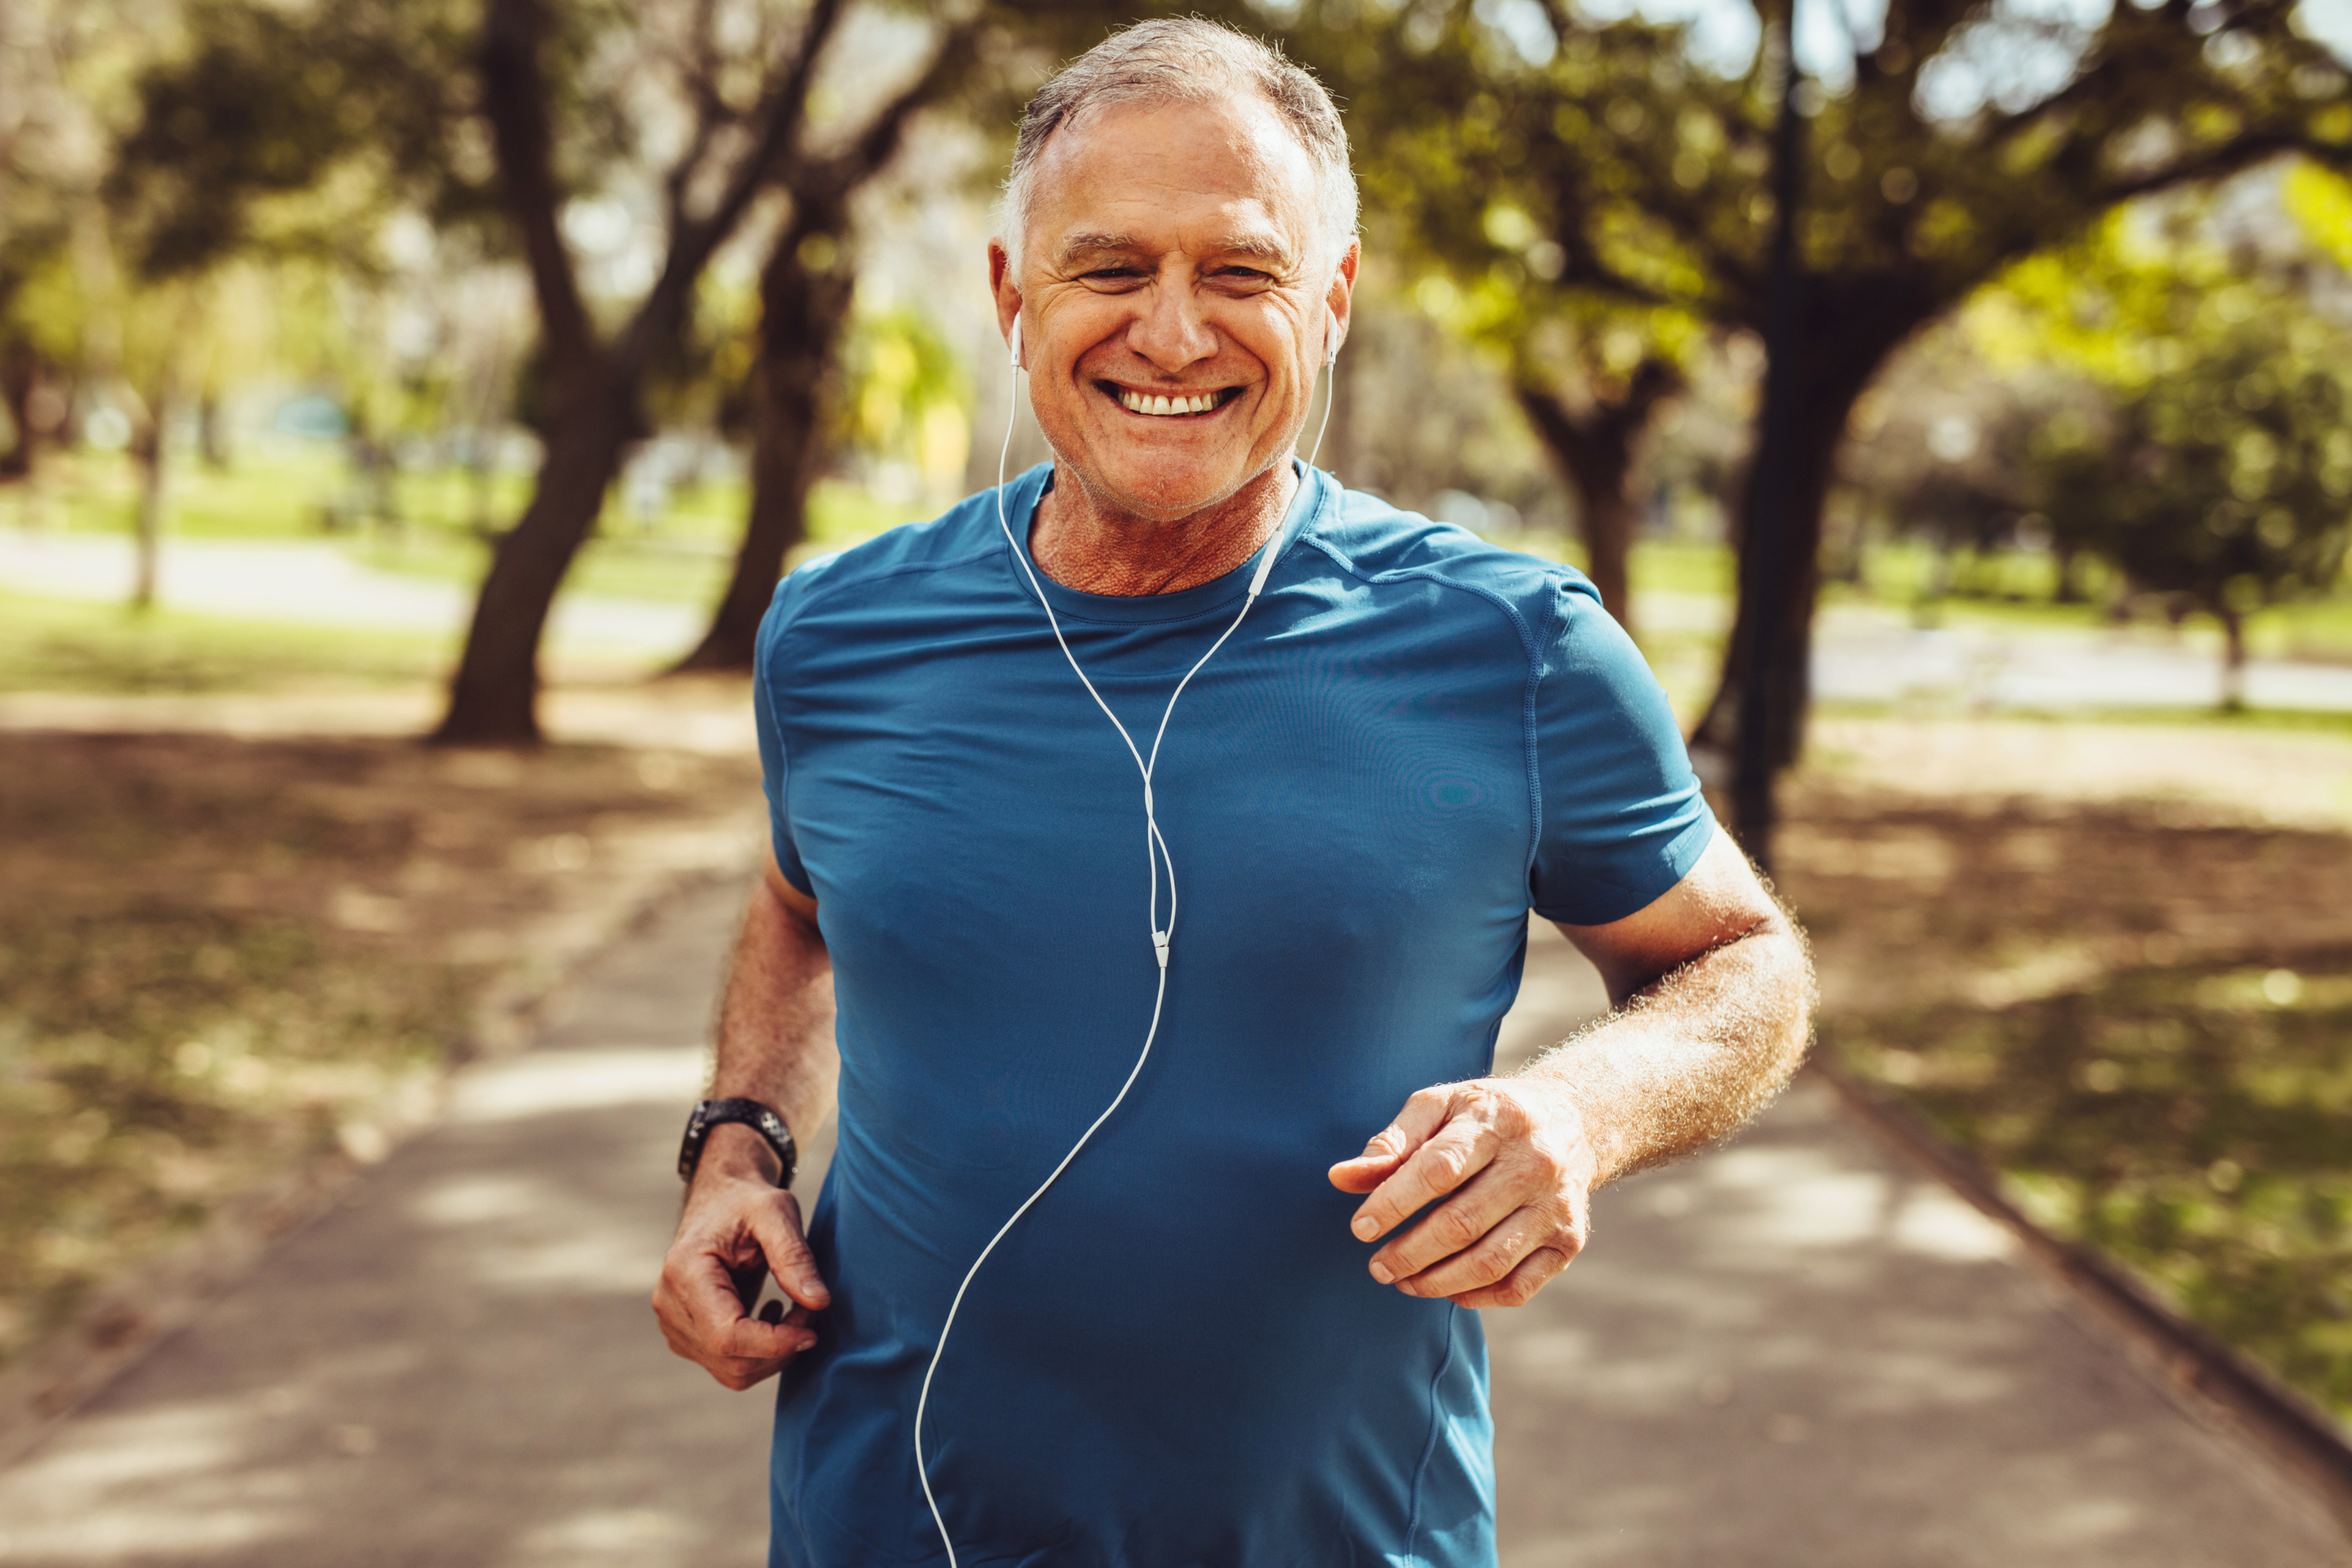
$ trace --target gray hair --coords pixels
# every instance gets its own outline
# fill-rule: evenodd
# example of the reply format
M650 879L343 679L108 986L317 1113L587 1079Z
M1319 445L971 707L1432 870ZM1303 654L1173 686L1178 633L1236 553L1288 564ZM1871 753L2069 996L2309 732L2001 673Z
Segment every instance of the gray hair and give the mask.
M1024 110L1002 210L1002 237L1017 276L1027 223L1034 205L1036 163L1052 132L1090 110L1125 104L1200 103L1225 100L1238 89L1254 93L1278 112L1308 155L1314 172L1327 266L1336 268L1356 232L1360 199L1339 113L1328 92L1312 74L1284 58L1277 48L1230 26L1199 18L1146 20L1117 32L1065 67L1037 90Z

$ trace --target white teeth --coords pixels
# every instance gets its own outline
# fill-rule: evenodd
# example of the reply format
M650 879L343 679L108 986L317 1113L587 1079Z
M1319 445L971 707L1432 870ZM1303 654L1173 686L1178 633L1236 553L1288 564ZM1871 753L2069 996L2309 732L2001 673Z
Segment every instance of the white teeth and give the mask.
M1219 405L1215 394L1174 397L1139 394L1122 389L1118 395L1122 405L1132 412L1160 416L1186 415L1210 412Z

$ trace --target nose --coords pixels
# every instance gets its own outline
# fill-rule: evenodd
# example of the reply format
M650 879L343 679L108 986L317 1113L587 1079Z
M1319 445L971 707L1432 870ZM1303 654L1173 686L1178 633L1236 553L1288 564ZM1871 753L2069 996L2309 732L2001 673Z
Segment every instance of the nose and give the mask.
M1191 288L1163 277L1143 290L1140 311L1127 331L1126 346L1164 374L1176 375L1192 364L1213 356L1220 346L1213 329L1209 325Z

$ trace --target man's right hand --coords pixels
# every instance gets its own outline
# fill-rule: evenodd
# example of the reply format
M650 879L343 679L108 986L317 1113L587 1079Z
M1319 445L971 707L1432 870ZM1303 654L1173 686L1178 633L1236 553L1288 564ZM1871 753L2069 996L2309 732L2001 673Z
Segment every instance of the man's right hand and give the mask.
M800 1205L789 1191L773 1186L774 1156L749 1129L728 1123L713 1129L651 1301L671 1351L700 1365L730 1390L745 1391L776 1373L793 1357L818 1342L810 1318L831 1300L803 1237ZM776 1321L764 1321L750 1311L770 1273L794 1305Z

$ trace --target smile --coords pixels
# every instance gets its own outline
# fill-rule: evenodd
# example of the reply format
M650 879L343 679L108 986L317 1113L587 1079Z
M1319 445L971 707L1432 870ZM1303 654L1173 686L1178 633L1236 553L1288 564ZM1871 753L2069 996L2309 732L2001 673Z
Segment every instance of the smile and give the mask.
M1240 387L1223 388L1194 395L1171 396L1137 392L1106 382L1097 384L1129 412L1153 417L1170 417L1202 415L1212 413L1243 394Z

